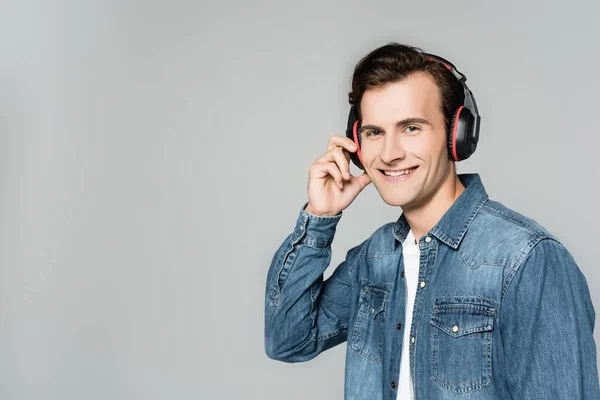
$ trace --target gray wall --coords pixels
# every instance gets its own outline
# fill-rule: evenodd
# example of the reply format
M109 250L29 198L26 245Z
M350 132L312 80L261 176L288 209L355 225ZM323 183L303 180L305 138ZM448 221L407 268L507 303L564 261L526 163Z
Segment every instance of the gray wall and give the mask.
M418 2L380 1L376 5L355 1L256 2L23 0L0 3L0 399L285 399L340 399L343 391L344 346L339 346L304 364L284 364L267 359L263 349L263 302L265 278L273 253L293 227L306 194L308 166L325 151L330 134L344 134L350 76L355 62L370 50L392 40L416 45L453 61L466 76L483 115L480 147L472 158L458 165L458 172L479 172L491 197L537 220L564 241L586 275L596 307L600 310L600 276L598 260L600 185L597 172L600 116L597 107L599 54L595 38L600 37L596 1L541 2L463 0ZM345 212L333 245L332 268L341 262L346 250L368 237L377 227L398 217L400 210L385 205L371 184Z

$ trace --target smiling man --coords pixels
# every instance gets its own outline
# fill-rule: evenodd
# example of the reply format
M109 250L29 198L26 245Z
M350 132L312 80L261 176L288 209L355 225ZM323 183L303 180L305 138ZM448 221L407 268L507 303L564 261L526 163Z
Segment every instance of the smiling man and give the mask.
M437 222L465 188L456 174L454 162L448 161L447 140L446 132L448 124L440 106L441 102L441 95L432 76L425 72L413 72L411 76L398 82L377 86L363 93L360 109L363 115L365 124L359 129L362 143L361 152L365 166L383 200L389 205L401 207L417 241Z
M332 135L326 152L309 167L308 202L302 207L293 232L287 236L275 254L267 275L265 306L265 349L270 358L287 362L307 361L335 345L346 342L345 399L600 399L594 338L595 313L585 278L567 249L541 225L489 198L479 174L456 174L455 163L469 157L476 150L480 120L474 98L466 85L464 76L445 60L409 46L392 43L370 52L355 67L349 100L351 107L346 137ZM346 258L326 281L322 275L330 264L332 240L342 213L365 187L372 182L386 204L403 210L397 221L386 224L346 253ZM349 160L365 171L359 176L349 175Z

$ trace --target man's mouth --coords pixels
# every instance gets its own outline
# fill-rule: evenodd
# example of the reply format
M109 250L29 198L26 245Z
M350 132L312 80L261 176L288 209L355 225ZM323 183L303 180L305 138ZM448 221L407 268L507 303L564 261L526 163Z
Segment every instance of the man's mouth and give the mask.
M379 171L386 176L391 177L402 177L409 176L412 172L418 168L418 166L414 167L412 167L401 170L382 170L380 169Z

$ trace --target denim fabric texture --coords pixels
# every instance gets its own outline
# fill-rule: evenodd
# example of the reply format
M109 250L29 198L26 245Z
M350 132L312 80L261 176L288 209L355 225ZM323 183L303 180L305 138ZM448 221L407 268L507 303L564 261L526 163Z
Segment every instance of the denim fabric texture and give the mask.
M465 186L464 191L434 227L419 240L420 263L412 326L404 326L406 290L403 271L402 242L410 229L403 215L381 227L368 238L348 251L331 276L324 282L323 274L330 264L332 241L341 215L318 217L301 209L295 226L274 255L267 276L265 296L265 351L270 358L286 362L304 362L341 343L346 343L344 399L396 400L401 354L408 350L416 400L455 399L600 399L595 343L593 336L595 314L586 280L573 258L557 238L533 220L518 213L489 198L478 174L462 174L458 177ZM410 329L410 346L403 350L402 341L404 329Z

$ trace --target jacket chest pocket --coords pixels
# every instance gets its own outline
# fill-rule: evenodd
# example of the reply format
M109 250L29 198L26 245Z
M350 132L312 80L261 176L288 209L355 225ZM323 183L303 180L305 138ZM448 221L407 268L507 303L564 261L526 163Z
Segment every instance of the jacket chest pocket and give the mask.
M366 282L362 287L359 298L359 303L357 315L354 325L350 347L359 354L373 364L381 363L383 358L383 335L385 327L385 317L388 299L389 289L388 284L384 283L370 282Z
M430 322L432 326L432 379L440 386L457 394L463 394L481 389L491 384L492 366L492 338L495 309L490 301L484 299L460 297L462 298L435 298Z

